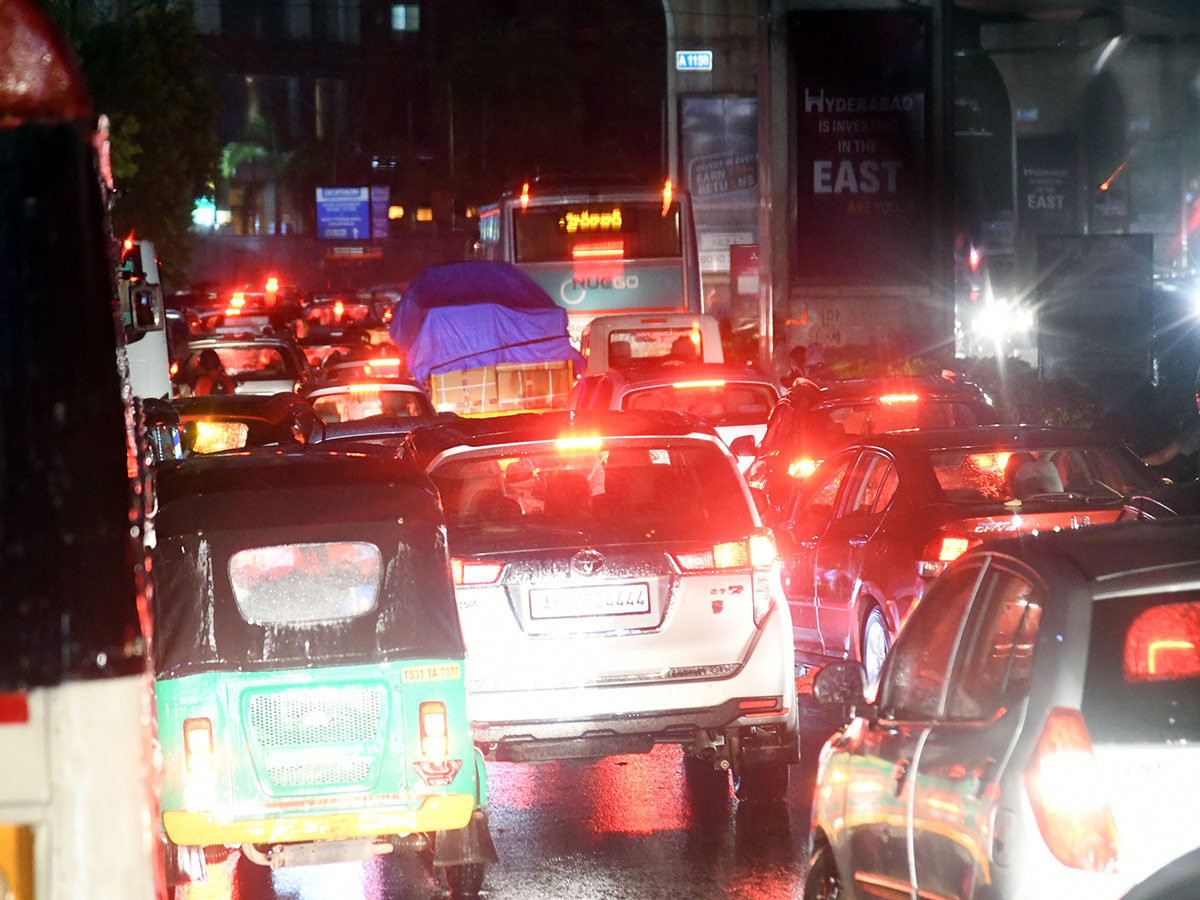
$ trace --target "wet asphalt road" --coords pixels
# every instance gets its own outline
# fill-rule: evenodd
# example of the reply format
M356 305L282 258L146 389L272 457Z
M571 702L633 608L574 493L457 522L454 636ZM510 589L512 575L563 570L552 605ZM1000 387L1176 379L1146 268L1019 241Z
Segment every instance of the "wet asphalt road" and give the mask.
M590 763L489 764L490 822L500 864L489 867L481 897L491 900L703 900L711 898L801 899L815 751L791 771L791 785L785 802L763 806L740 803L733 797L727 779L685 763L680 748L660 745L651 754L616 757ZM236 851L223 863L209 866L209 881L180 889L178 900L432 900L450 897L443 881L414 853L370 861L290 868L274 872L241 863Z

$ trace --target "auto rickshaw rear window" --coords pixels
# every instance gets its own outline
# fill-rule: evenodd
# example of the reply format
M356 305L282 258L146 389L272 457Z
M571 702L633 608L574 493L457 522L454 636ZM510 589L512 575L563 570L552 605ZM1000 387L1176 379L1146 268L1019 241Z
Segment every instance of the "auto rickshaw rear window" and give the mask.
M240 550L229 559L229 575L239 612L249 623L294 625L333 621L358 617L374 609L377 602L382 570L382 556L377 546L362 542L340 542L280 545Z

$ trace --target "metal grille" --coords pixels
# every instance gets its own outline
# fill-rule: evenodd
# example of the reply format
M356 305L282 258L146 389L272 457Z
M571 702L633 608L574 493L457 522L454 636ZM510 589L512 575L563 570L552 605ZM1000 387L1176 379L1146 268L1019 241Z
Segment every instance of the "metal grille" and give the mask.
M381 689L348 687L344 688L301 689L256 695L250 699L248 720L250 729L257 743L264 748L291 747L372 742L379 732L383 699Z
M370 771L369 763L364 760L351 760L301 764L270 766L267 775L276 787L294 787L310 785L342 785L367 782Z

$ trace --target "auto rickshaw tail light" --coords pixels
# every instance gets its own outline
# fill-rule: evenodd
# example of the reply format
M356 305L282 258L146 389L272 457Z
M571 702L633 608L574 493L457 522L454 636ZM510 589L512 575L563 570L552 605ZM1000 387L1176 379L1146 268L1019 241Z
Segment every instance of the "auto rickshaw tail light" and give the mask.
M1077 709L1057 707L1052 709L1043 728L1034 753L1024 773L1025 786L1037 825L1048 848L1059 861L1072 868L1109 873L1117 871L1121 849L1119 837L1083 716Z
M444 758L448 753L448 734L445 704L440 701L428 701L420 704L419 711L420 754L427 758Z
M188 772L194 774L212 772L214 768L214 746L211 722L208 718L190 718L183 722L185 760Z

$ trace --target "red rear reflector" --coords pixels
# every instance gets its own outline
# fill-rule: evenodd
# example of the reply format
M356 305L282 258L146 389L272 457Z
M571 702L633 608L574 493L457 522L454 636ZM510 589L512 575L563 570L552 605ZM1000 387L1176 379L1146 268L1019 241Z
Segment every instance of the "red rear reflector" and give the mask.
M23 724L28 722L29 714L27 696L26 692L6 692L0 694L0 724Z
M1200 675L1200 602L1184 602L1159 605L1145 610L1134 619L1126 636L1123 667L1125 680L1134 683L1153 681L1165 681L1194 678Z
M1025 785L1038 827L1047 846L1057 859L1069 867L1090 871L1115 872L1120 854L1120 841L1103 786L1103 781L1094 757L1086 725L1079 710L1057 707L1051 711L1042 731L1034 754L1025 772Z
M504 568L505 563L455 558L451 558L450 562L453 581L456 586L464 586L492 584L498 580Z
M744 710L755 710L774 709L778 703L778 698L762 698L764 699L743 700L739 702L739 709Z
M438 761L421 760L413 762L413 767L423 781L430 786L442 786L449 785L462 767L462 759L451 759L450 760Z

